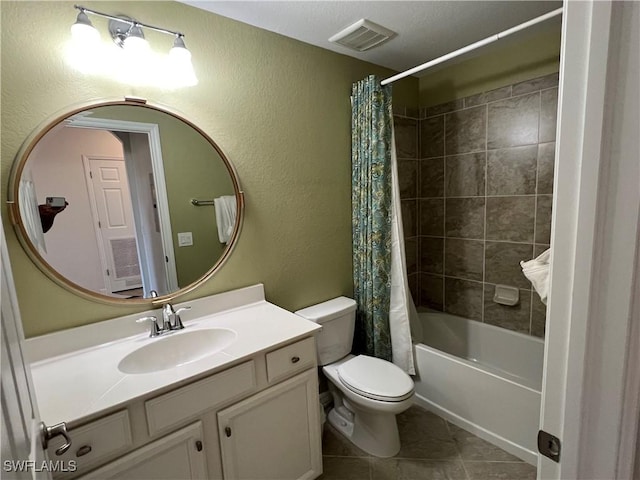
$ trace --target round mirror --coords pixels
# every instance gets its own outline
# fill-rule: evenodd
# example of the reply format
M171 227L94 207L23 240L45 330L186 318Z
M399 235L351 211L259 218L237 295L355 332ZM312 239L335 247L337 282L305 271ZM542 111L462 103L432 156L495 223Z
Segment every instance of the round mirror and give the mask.
M231 164L213 140L191 122L168 110L141 102L127 100L100 103L76 109L46 125L26 142L14 165L9 192L9 202L12 220L26 252L44 273L61 285L85 297L111 303L132 302L149 303L169 300L194 288L213 274L228 256L239 233L244 205L238 179Z

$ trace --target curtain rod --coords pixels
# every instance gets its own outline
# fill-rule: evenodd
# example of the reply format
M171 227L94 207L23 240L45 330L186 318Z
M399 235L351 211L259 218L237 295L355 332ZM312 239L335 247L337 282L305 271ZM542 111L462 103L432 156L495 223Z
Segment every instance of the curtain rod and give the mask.
M403 72L385 79L381 81L381 85L386 85L403 78L424 70L478 48L506 37L512 34L553 17L562 14L563 9L562 7L501 32L466 46Z

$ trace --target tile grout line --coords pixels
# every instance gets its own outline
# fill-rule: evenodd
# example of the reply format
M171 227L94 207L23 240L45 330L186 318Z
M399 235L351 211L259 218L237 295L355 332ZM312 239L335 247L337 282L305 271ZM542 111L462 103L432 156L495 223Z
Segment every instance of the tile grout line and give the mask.
M464 459L463 459L461 450L458 443L455 439L453 432L451 430L450 423L444 418L446 428L451 440L452 440L458 457L458 460L462 466L465 476L465 480L470 480L470 477L465 465Z
M465 463L481 463L502 464L518 464L518 465L522 464L531 465L527 462L523 460L519 459L517 460L464 460Z
M338 455L326 454L321 455L324 457L331 458L357 458L361 459L366 458L373 458L369 455L365 456L345 455Z
M465 474L466 480L470 480L471 478L471 477L467 469L466 463L465 463L464 459L461 458L461 462L463 470Z
M482 310L482 323L485 323L485 292L486 270L486 257L487 235L487 209L488 197L487 198L488 187L488 126L489 128L488 103L485 109L485 153L484 176L484 207L483 230L483 252L482 283L482 297L481 295L482 302L481 306Z
M550 245L545 243L527 242L508 240L501 240L487 239L487 242L498 243L506 243L518 245L533 245L544 246L549 247ZM446 238L452 240L470 241L481 242L485 240L481 238L452 237L447 237L432 235L420 235L420 237L433 238L438 238L442 239ZM416 238L414 237L408 237L411 238Z
M475 196L461 196L439 197L421 197L405 198L402 200L417 200L426 199L430 200L449 199L465 199L484 198L484 195L477 195ZM530 198L538 196L549 197L553 197L553 194L538 194L540 195L535 194L527 194L505 195L486 195L486 197L491 198L502 198L519 197L523 197Z
M554 141L547 141L543 142L527 143L517 145L507 146L502 147L498 148L486 148L487 152L493 152L507 150L522 149L528 147L532 147L536 146L540 144L545 144L554 143ZM458 153L446 155L448 157L452 157L469 156L474 154L483 153L485 150L479 149L462 153ZM423 159L427 160L444 156L445 155L434 155L436 156L424 157ZM403 157L405 160L410 158Z
M416 147L417 165L416 194L416 198L419 198L422 190L422 170L423 166L422 161L422 146L421 119L416 119ZM421 244L419 226L420 213L419 209L420 207L419 200L416 200L416 217L414 221L414 225L417 239L414 248L414 253L416 260L416 268L419 273L421 271L421 258L420 254L421 250L420 245ZM421 304L421 279L419 274L416 277L416 298L413 298L414 306ZM418 106L418 117L420 117L420 111Z
M532 259L535 254L535 243L537 232L537 217L538 195L539 191L538 184L539 179L538 177L540 150L539 146L540 138L540 130L542 119L542 98L541 91L539 91L538 131L538 146L536 158L536 172L535 193L533 219L533 241L534 245L532 248ZM533 335L533 290L530 296L529 330L529 334Z
M482 280L476 280L457 276L451 275L446 275L438 274L430 272L420 272L420 273L436 277L442 277L450 279L457 280L474 283L479 284L483 284ZM519 290L523 290L528 292L532 292L532 289L524 287L515 287ZM486 285L492 286L496 286L497 284L493 282L486 282Z
M443 117L443 175L443 226L442 224L443 232L442 266L443 277L442 282L442 311L446 313L446 283L445 279L446 265L446 246L447 242L446 220L446 204L447 200L446 183L446 152L447 154L446 143L447 136L446 133L446 113Z

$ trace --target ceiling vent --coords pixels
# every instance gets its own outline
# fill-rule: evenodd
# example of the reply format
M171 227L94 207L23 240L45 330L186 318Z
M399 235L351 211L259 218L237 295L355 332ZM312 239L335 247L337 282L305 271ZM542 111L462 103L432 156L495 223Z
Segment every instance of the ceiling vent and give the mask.
M397 35L396 33L386 28L365 19L361 19L337 34L328 39L330 42L334 42L353 50L361 52L370 49L383 43Z

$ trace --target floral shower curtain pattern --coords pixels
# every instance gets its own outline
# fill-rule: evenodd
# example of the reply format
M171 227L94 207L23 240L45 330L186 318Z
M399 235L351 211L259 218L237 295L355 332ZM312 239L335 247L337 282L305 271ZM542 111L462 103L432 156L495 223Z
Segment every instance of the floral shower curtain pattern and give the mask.
M392 175L391 167L392 125L391 86L382 87L378 78L372 75L354 84L352 90L352 225L354 296L357 304L355 347L358 352L392 361L392 352L389 318L391 283L391 239Z

